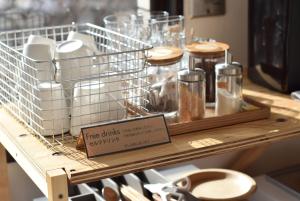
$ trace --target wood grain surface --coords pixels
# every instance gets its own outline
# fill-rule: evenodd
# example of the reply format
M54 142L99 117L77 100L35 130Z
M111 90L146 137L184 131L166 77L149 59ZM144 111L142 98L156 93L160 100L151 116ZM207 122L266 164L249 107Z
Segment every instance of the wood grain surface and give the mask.
M183 55L183 50L179 48L175 47L167 46L163 46L159 47L155 47L149 50L148 53L148 59L147 57L148 62L155 66L156 65L161 66L175 64L173 63L179 62Z
M221 57L225 55L225 51L229 49L230 47L228 44L219 42L195 42L188 45L186 45L185 49L192 55L195 57Z
M8 167L7 162L6 151L4 147L0 144L0 196L2 201L10 201L11 199L10 194L8 172Z
M42 142L32 135L28 135L19 138L19 134L30 133L25 127L3 109L0 112L0 129L8 135L17 148L23 152L26 157L46 176L46 171L62 168L65 170L71 183L79 183L97 180L101 178L110 177L151 168L164 166L208 156L232 151L245 149L296 136L300 136L300 102L291 100L289 96L270 91L246 81L244 94L260 102L271 106L271 117L267 119L218 128L194 132L183 135L172 136L170 144L163 145L119 153L88 159L85 153L75 149L76 141L65 141L63 145L58 145L51 149L44 145ZM53 154L59 152L61 154Z

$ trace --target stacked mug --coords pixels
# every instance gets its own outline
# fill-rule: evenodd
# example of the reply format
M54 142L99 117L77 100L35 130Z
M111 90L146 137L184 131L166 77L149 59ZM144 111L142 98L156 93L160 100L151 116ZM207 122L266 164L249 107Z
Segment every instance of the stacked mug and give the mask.
M123 105L118 103L122 100L121 91L121 77L109 70L108 62L103 60L106 57L97 56L102 54L98 49L92 36L73 31L68 33L67 40L59 43L54 40L35 35L30 35L23 49L24 59L20 85L23 89L20 101L26 111L22 117L41 134L45 136L55 135L65 133L69 131L75 136L79 135L81 128L89 124L96 123L103 121L121 119L124 115Z

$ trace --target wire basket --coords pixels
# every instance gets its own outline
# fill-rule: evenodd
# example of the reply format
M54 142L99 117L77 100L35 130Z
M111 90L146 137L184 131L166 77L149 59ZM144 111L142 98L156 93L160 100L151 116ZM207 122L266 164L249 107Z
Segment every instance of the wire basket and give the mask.
M0 33L0 101L2 106L23 122L38 136L49 144L51 144L46 136L50 136L54 139L63 136L69 136L65 133L70 133L74 136L78 136L81 127L96 123L132 118L129 106L145 111L147 102L146 98L148 86L146 52L151 46L129 37L113 32L92 24L73 24L62 26L50 27L11 31ZM55 53L55 58L47 61L33 60L22 53L27 47L26 43L31 34L55 40L58 47L65 43L71 31L87 35L92 37L96 46L96 52L91 55L62 58Z
M45 26L46 20L46 18L44 14L40 12L34 11L23 11L15 9L11 10L9 10L4 12L0 12L0 31L12 30L19 29L24 29L29 28L40 27Z

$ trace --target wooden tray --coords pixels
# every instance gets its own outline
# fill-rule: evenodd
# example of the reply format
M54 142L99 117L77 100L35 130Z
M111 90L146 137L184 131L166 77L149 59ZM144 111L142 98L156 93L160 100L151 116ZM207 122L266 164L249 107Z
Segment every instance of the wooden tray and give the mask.
M248 104L248 109L242 111L238 113L227 115L220 116L216 116L213 109L206 108L206 117L202 119L190 122L178 123L171 123L167 124L170 135L173 136L198 131L215 128L226 126L254 121L269 118L271 113L270 107L259 102L247 96L243 96L244 100ZM128 110L131 114L149 115L151 114L146 112L139 110L129 103L126 103Z
M270 107L256 101L244 95L244 101L253 107L238 113L234 114L227 115L221 116L216 116L213 111L210 111L210 109L206 109L206 118L200 120L196 120L191 122L169 124L168 127L171 136L198 131L208 129L221 127L226 126L242 123L269 118L270 116Z

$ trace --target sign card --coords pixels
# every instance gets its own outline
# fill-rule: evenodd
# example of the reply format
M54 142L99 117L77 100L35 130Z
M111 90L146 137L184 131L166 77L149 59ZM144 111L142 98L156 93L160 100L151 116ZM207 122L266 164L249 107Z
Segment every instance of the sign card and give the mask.
M167 143L170 143L170 139L168 131L165 120L163 115L156 115L152 116L129 120L115 122L87 127L81 129L81 134L83 137L87 155L88 158L113 153L136 149L151 146Z

